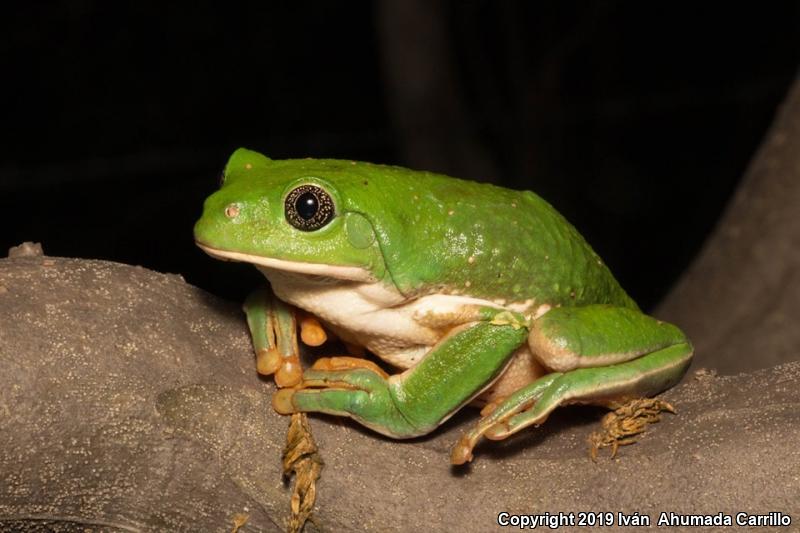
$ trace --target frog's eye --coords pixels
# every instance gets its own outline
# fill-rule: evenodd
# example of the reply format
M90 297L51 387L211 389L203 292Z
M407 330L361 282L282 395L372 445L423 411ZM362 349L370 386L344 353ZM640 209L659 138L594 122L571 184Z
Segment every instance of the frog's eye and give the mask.
M333 200L327 192L317 185L308 184L299 186L289 192L285 200L285 215L288 222L297 229L304 231L312 231L323 227L333 219L335 212Z

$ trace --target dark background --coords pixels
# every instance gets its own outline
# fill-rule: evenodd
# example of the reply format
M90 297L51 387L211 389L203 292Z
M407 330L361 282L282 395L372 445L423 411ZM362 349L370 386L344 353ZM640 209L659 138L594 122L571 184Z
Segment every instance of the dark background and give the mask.
M269 2L172 4L146 1L128 3L85 1L19 3L0 17L3 116L0 137L0 251L26 240L42 241L46 254L109 259L182 274L190 282L237 300L260 278L250 268L213 261L193 246L191 229L231 150L243 145L275 158L312 156L358 159L422 168L537 191L567 216L589 240L635 298L647 308L658 301L697 252L734 189L797 70L800 53L800 9L797 2L698 3L381 0L374 2Z

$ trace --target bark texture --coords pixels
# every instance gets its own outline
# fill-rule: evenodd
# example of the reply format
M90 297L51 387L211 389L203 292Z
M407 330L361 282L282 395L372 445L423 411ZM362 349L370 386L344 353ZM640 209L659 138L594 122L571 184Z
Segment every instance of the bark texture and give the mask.
M283 531L289 514L290 487L281 481L281 455L288 422L269 407L274 385L258 378L241 310L183 282L180 277L113 263L68 259L21 257L0 262L0 531L231 531L237 515L249 515L242 532ZM473 464L454 470L448 463L450 446L478 414L467 408L430 436L410 441L390 441L339 418L312 417L311 424L325 464L319 484L315 520L305 531L492 531L500 511L525 514L592 511L647 513L655 523L661 512L694 513L783 512L800 521L800 411L800 363L789 363L748 375L720 377L701 371L664 395L679 411L651 428L637 445L622 448L616 461L603 454L596 464L588 459L586 440L605 411L586 407L560 409L543 425L504 442L485 442L478 446ZM674 531L699 531L689 526Z

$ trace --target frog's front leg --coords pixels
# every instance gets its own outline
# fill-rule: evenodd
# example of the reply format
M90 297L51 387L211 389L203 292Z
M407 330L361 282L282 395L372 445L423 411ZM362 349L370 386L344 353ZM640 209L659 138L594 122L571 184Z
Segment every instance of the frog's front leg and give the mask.
M277 411L286 414L294 412L319 412L350 417L378 432L396 438L407 438L428 433L490 384L502 371L515 349L525 342L529 330L521 322L500 317L492 321L472 322L456 327L430 350L418 364L405 372L385 378L370 369L360 368L345 370L309 370L304 373L303 382L304 390L281 390L274 397L274 405Z
M250 294L243 305L256 354L257 370L264 375L275 374L276 384L280 387L287 387L297 385L302 380L302 369L300 365L296 331L297 321L295 310L276 297L269 288L264 287Z
M482 436L497 440L502 439L528 426L541 424L557 406L569 403L595 403L609 406L618 405L621 400L656 394L676 384L688 368L692 355L692 347L685 335L675 326L657 320L635 310L604 305L553 309L534 322L529 340L530 349L545 367L557 371L546 375L512 394L477 424L475 428L463 436L453 449L451 459L454 464L461 464L472 459L472 449Z

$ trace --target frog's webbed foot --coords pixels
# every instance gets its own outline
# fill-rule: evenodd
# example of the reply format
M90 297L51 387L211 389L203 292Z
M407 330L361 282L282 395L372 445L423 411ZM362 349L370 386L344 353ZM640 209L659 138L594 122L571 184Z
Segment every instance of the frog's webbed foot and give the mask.
M346 357L325 358L319 366L338 369L326 369L312 368L304 372L302 382L295 388L279 390L273 397L273 407L280 415L303 412L319 412L341 416L348 416L373 429L389 436L400 438L416 435L419 431L404 416L398 409L385 372L379 368L373 369L369 361Z
M297 342L297 318L295 310L272 295L269 289L264 288L255 291L249 295L244 305L248 325L256 354L256 363L258 372L263 375L274 374L277 387L287 387L296 385L302 379L302 370L299 358L299 350Z
M301 338L304 344L315 347L324 344L328 339L328 335L317 318L296 308L295 311L299 325Z
M540 378L529 385L518 390L498 403L490 403L481 411L482 417L472 429L463 435L451 450L451 464L463 464L472 460L472 451L483 435L491 439L498 429L507 428L509 420L529 412L539 399L550 386L555 381L563 374L554 372ZM544 423L549 411L541 417L538 423Z
M660 413L665 411L675 413L673 406L666 401L650 398L642 398L632 400L614 411L607 414L603 417L601 429L592 433L589 438L590 449L589 451L591 459L595 461L597 457L597 453L600 448L611 447L611 458L615 457L619 446L633 444L646 429L648 425L660 421Z

